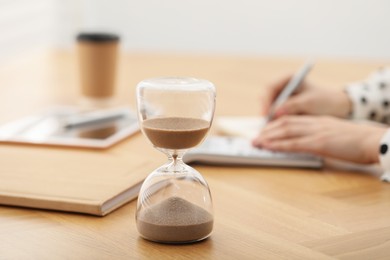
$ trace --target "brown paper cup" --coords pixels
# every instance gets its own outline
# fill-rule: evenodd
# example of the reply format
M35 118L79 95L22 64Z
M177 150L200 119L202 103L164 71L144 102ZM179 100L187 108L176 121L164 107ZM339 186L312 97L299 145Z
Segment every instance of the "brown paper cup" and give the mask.
M114 95L117 63L119 43L119 37L113 34L99 33L80 33L77 37L78 55L79 59L81 92L84 97L93 99L102 100L110 98Z

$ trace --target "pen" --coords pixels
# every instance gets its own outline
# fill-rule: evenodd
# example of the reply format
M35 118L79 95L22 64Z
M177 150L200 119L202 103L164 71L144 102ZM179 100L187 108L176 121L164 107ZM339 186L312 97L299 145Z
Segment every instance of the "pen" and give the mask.
M295 74L277 97L273 103L272 103L268 114L266 118L266 122L267 122L271 121L274 117L277 106L278 107L286 101L289 97L300 85L306 76L314 65L313 61L311 60L307 60L301 69Z

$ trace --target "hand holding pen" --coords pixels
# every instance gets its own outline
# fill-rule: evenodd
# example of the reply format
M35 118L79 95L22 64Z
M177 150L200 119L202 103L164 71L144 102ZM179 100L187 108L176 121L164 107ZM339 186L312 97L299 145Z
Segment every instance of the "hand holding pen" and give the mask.
M321 86L313 83L305 78L300 84L296 86L295 90L286 98L281 103L276 101L284 90L286 90L289 82L291 82L294 76L288 75L279 79L273 84L267 86L261 101L264 115L275 119L285 115L328 115L346 119L351 111L352 105L347 95L339 85L331 86Z
M329 86L322 88L312 84L307 81L303 82L293 95L291 89L287 92L288 85L293 86L285 83L278 89L283 89L277 97L269 100L275 100L269 111L269 117L271 120L259 131L259 135L252 141L253 146L263 149L282 152L303 153L311 154L322 157L334 158L339 160L353 162L361 164L367 164L378 163L379 158L378 154L381 140L388 129L378 124L373 125L369 124L360 124L350 120L344 120L340 118L347 118L352 108L352 103L345 89L339 85Z
M286 102L293 93L297 91L297 89L301 86L304 79L308 73L309 73L313 66L313 62L310 60L308 60L299 71L290 78L286 84L280 85L279 86L278 84L278 89L274 89L275 91L271 94L276 94L277 90L281 90L279 88L282 87L281 91L279 93L276 98L269 107L267 117L266 115L267 122L272 120L275 118L277 110L278 109Z
M322 122L319 116L324 115L335 117L344 118L348 117L352 108L351 102L348 96L344 90L337 86L320 87L308 81L303 81L304 77L309 71L312 66L310 61L296 74L292 78L291 76L284 78L275 84L268 87L264 101L268 120L266 125L260 131L258 137L253 140L253 145L256 146L271 149L276 149L271 143L275 144L274 140L280 140L284 139L288 140L296 135L305 136L306 131L313 130L313 126L321 125L318 121ZM307 122L318 122L312 124ZM293 131L298 131L294 135ZM282 148L278 147L279 151Z

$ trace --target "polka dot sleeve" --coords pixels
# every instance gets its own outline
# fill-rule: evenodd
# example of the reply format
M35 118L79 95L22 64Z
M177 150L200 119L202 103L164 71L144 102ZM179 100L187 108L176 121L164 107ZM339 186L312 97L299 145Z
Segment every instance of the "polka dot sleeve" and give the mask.
M390 130L388 130L382 138L380 143L379 152L379 158L381 166L384 171L384 173L382 176L382 180L385 181L390 182Z
M390 67L388 68L382 68L368 77L365 81L353 83L347 86L346 91L350 98L353 105L351 117L354 119L365 119L372 120L384 123L390 123Z

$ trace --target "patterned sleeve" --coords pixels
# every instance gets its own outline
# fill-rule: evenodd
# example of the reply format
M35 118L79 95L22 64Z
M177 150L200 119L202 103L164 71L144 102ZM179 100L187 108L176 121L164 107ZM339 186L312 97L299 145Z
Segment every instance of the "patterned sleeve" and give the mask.
M384 174L382 176L382 180L388 182L390 182L390 148L390 130L387 130L387 131L382 138L380 143L379 152L379 158L382 169L384 170Z
M354 83L347 85L346 91L350 98L353 105L351 117L354 119L367 119L389 124L390 122L390 67L386 68L382 68L372 74L364 81Z
M372 120L387 124L390 124L390 67L383 68L371 74L365 81L349 84L346 89L346 91L353 105L351 117L353 119L365 119ZM384 135L381 140L379 150L379 159L381 167L384 171L382 178L383 181L390 182L390 128Z

